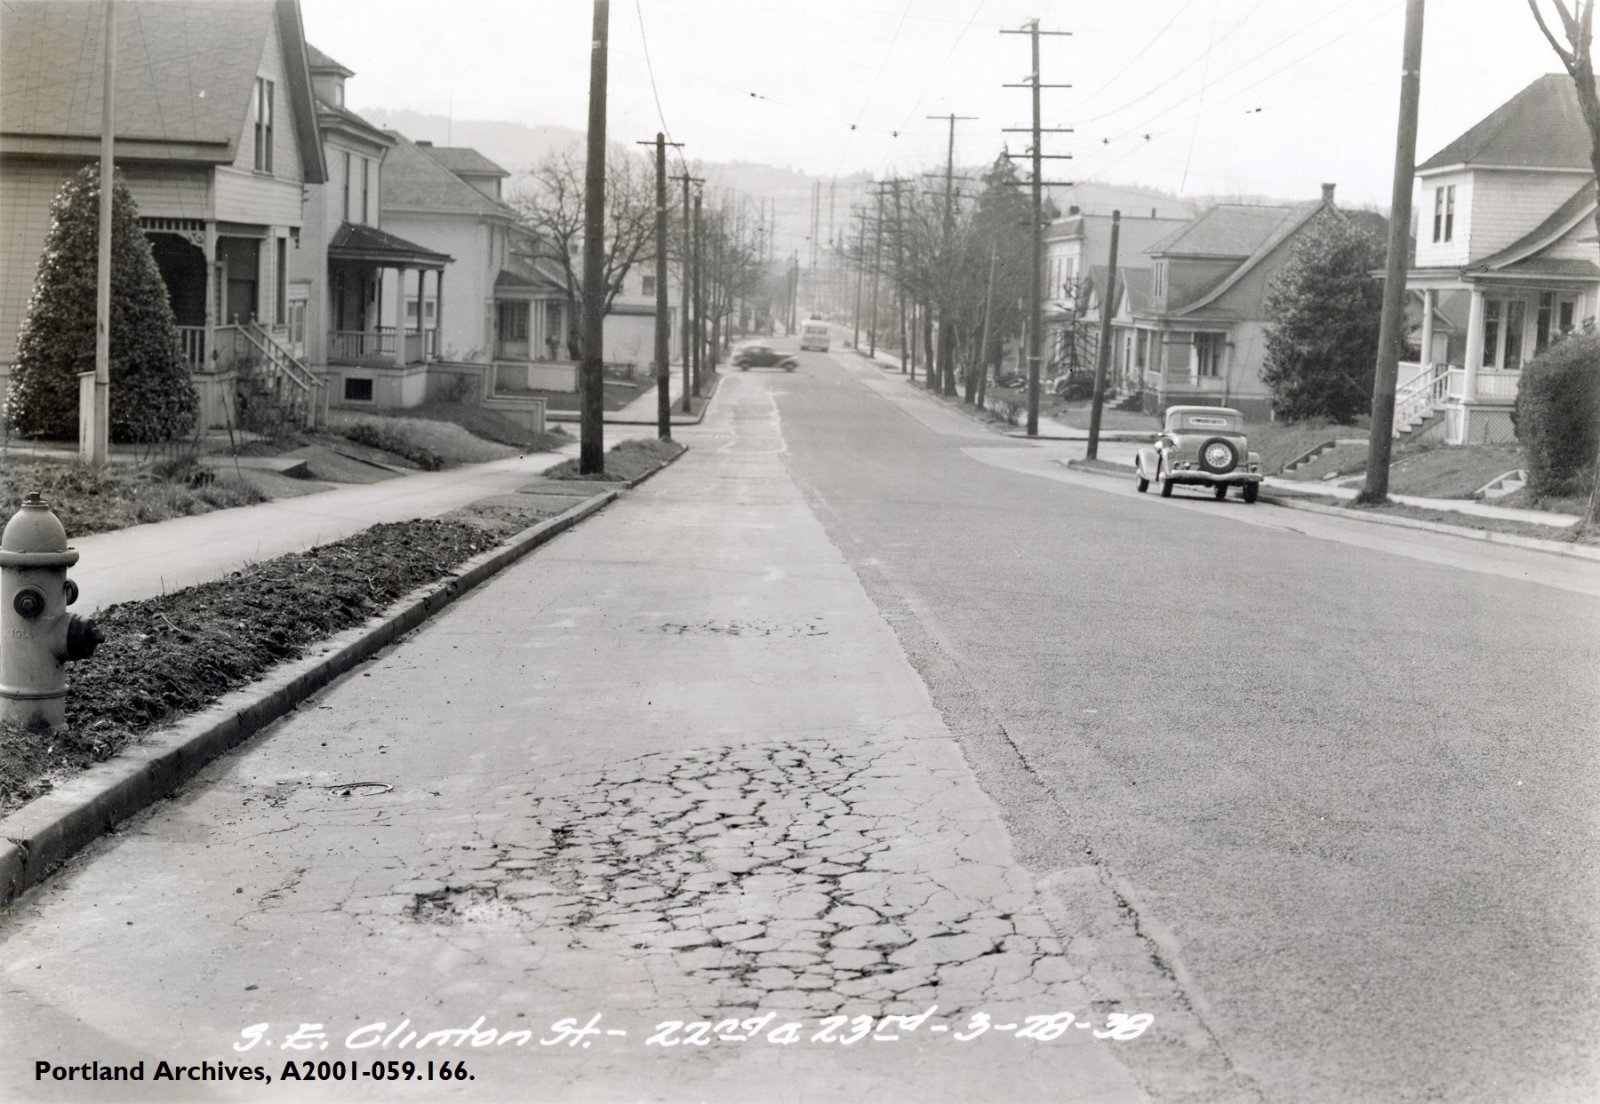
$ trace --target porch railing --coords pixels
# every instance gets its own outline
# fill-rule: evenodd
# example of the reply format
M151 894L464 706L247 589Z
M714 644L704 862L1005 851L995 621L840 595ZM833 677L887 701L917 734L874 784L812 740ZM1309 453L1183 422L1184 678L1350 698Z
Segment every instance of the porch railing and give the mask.
M1512 372L1481 370L1477 374L1474 389L1474 400L1511 403L1516 400L1522 372ZM1448 389L1449 397L1459 401L1466 397L1466 373L1463 368L1451 367Z
M1399 366L1400 382L1396 384L1395 400L1394 431L1397 436L1419 424L1443 404L1448 394L1453 370L1447 363L1435 364L1422 364L1403 362Z
M372 361L394 363L397 337L394 327L380 327L370 331L334 331L330 333L329 357L333 362L362 363ZM404 360L406 364L420 363L437 353L437 329L431 329L420 333L408 330L403 333Z
M202 370L207 367L206 328L202 326L176 326L178 351L182 362L192 371Z

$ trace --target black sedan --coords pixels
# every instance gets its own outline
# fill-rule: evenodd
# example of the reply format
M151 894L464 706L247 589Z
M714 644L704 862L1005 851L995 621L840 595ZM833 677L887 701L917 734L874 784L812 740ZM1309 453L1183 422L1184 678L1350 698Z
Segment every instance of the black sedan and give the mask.
M734 351L731 363L742 371L755 367L773 367L792 372L798 367L798 361L793 355L776 350L770 345L759 343L750 343L741 346Z

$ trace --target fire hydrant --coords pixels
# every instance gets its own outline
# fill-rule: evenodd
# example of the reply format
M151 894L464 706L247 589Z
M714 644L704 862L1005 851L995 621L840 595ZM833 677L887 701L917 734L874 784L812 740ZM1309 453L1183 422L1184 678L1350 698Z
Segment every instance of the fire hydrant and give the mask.
M65 576L68 568L77 562L80 553L68 546L64 528L38 492L29 494L0 534L0 719L29 728L61 729L65 727L66 663L89 658L104 637L93 620L65 612L78 596L77 585Z

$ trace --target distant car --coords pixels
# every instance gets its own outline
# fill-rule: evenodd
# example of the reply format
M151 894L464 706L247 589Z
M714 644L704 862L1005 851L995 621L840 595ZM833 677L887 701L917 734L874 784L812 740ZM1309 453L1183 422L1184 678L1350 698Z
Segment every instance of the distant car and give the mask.
M742 371L754 367L776 367L788 371L794 371L798 366L798 360L792 355L775 350L771 345L760 343L749 343L736 349L732 358L732 364Z
M1239 486L1245 503L1256 502L1262 477L1259 453L1249 452L1242 414L1230 408L1202 406L1172 406L1166 411L1163 431L1151 446L1141 447L1136 453L1135 466L1138 492L1145 492L1153 481L1160 485L1162 497L1170 497L1175 484L1210 486L1218 500L1224 499L1230 487Z
M810 349L825 352L829 350L831 342L831 329L827 323L818 319L808 319L801 324L800 331L799 347L802 352Z

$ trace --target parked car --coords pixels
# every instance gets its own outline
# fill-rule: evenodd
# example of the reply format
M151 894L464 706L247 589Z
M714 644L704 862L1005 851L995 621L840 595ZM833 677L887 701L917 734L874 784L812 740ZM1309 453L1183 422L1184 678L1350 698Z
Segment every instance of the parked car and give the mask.
M1245 502L1256 502L1262 477L1260 455L1248 450L1242 414L1230 408L1203 406L1172 406L1166 411L1163 431L1153 444L1137 450L1135 464L1138 492L1145 492L1152 482L1160 484L1162 497L1170 497L1175 484L1210 486L1218 500L1225 498L1230 487L1239 486Z
M788 371L794 371L798 366L798 361L793 355L776 350L770 345L762 343L750 343L739 347L734 352L731 363L742 371L754 367L776 367Z

